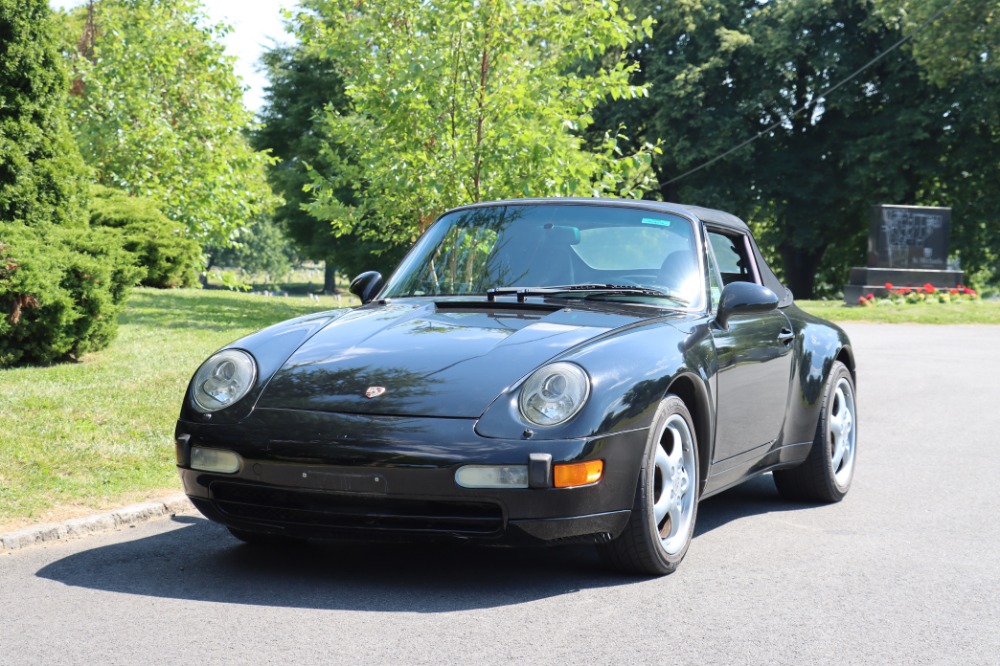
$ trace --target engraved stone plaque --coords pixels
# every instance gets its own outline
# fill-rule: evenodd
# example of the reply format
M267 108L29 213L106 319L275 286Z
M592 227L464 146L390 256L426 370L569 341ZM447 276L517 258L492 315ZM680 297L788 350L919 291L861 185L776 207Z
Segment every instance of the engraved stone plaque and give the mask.
M931 207L879 205L872 208L868 250L868 267L873 268L890 268L936 270L945 270L947 266L949 245L951 208Z

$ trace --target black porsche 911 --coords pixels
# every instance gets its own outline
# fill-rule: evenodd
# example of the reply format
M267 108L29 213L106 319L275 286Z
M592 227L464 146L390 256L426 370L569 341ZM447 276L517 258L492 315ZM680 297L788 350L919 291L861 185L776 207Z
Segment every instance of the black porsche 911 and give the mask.
M855 361L844 331L801 310L767 265L745 222L722 211L666 203L592 199L543 199L474 204L447 212L430 226L386 282L375 272L360 275L351 286L364 305L292 319L248 336L218 351L197 370L189 386L176 429L176 457L186 493L202 513L248 543L304 539L450 538L500 544L594 543L608 562L624 570L657 575L675 571L692 540L699 501L770 470L783 498L838 502L850 488L856 457Z

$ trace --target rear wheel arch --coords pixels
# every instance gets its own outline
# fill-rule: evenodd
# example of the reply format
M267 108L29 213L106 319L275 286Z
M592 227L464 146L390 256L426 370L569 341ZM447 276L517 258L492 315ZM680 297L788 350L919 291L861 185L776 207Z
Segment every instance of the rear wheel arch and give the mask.
M824 384L819 416L812 445L805 460L795 467L775 470L772 476L780 495L785 499L794 501L839 502L848 492L854 475L857 447L857 428L856 397L853 375L849 367L838 359L833 362L829 376Z

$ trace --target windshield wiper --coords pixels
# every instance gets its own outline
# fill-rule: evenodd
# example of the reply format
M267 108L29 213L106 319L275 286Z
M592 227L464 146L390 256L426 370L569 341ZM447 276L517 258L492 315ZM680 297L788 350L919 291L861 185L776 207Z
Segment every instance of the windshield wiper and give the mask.
M486 294L488 302L494 302L497 296L508 295L516 295L518 303L523 303L528 296L543 296L564 293L568 290L564 288L538 287L494 287L486 290Z
M632 285L597 284L589 284L585 285L569 285L564 288L572 288L573 290L588 291L593 292L586 295L584 298L598 298L605 295L628 294L668 298L676 302L686 306L690 305L690 301L670 291L665 291L652 288Z
M627 294L668 298L683 305L690 305L689 301L674 294L646 287L630 285L600 284L575 284L546 287L498 287L486 290L487 300L493 302L498 295L516 294L518 302L523 302L527 296L548 296L576 292L592 292L584 296L585 299L606 295Z

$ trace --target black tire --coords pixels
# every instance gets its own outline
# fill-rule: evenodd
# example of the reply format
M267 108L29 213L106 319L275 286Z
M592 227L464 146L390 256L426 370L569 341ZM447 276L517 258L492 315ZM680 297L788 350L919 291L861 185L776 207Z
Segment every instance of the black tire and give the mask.
M851 374L843 363L835 360L825 387L819 419L812 448L806 460L796 467L773 472L774 482L781 496L787 500L831 503L841 501L849 490L854 472L857 447L857 420L854 384Z
M700 487L698 445L692 418L683 401L675 395L668 395L659 405L649 432L644 461L640 472L631 516L624 530L616 539L599 547L602 558L609 564L623 571L647 575L665 575L674 572L686 554L693 535ZM666 470L674 470L669 479Z

